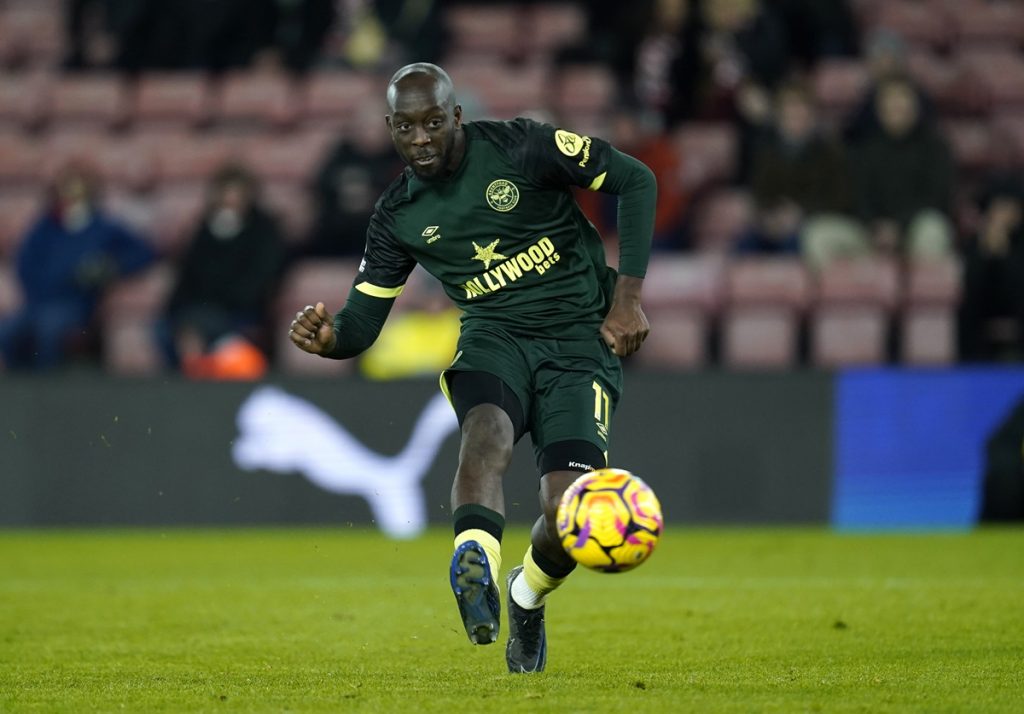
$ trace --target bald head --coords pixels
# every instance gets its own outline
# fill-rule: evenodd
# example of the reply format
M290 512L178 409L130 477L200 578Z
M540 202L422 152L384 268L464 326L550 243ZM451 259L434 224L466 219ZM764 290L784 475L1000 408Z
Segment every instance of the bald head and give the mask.
M421 62L407 65L398 70L390 80L387 90L387 101L390 112L394 112L401 95L411 91L419 93L430 93L436 104L449 110L453 109L455 105L454 87L451 78L442 68L434 64Z

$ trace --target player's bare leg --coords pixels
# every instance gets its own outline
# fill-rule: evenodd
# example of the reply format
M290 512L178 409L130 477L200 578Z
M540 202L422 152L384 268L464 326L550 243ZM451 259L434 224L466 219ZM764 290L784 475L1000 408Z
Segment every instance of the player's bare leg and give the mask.
M497 640L500 618L500 601L496 582L501 560L500 544L504 523L504 503L502 479L511 459L514 442L514 428L508 415L500 408L492 404L480 404L470 409L463 422L459 464L453 485L451 499L455 533L455 550L450 571L451 583L469 639L475 644L488 644Z
M524 564L512 570L507 578L510 635L506 650L506 659L510 672L519 673L544 671L547 651L544 621L544 603L548 594L558 587L575 568L575 562L560 545L556 525L557 510L562 494L579 475L577 471L556 471L545 474L541 479L540 496L542 515L534 524L531 536L531 545L524 558Z

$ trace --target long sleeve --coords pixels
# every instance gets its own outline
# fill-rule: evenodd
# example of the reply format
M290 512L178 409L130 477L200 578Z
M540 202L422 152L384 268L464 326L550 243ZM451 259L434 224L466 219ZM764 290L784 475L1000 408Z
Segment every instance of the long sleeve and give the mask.
M359 355L371 346L379 335L395 301L394 297L388 298L372 297L353 287L350 292L345 306L334 315L334 331L336 342L334 350L323 356L335 359L345 359Z
M646 165L634 158L613 149L610 156L608 172L598 190L618 196L618 225L620 252L618 269L621 274L643 278L646 273L654 227L657 198L657 186L654 174Z

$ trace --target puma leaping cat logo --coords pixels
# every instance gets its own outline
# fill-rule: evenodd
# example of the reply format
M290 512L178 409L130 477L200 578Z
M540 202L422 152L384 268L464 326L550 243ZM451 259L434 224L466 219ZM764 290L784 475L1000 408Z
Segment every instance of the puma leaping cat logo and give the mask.
M253 392L240 408L237 419L240 435L233 445L233 458L239 467L248 470L262 469L285 473L297 472L320 488L334 493L361 496L368 502L375 521L386 534L399 538L414 537L425 528L427 521L426 497L421 482L447 436L458 427L454 412L443 395L435 395L418 418L409 441L398 455L386 456L369 449L332 418L309 402L275 387L263 386Z

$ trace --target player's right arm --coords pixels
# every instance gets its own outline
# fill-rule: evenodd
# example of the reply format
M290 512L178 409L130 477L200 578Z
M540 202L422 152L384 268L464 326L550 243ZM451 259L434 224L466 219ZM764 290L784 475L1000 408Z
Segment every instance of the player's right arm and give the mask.
M307 306L296 314L289 333L290 340L303 351L334 359L344 359L359 355L371 346L378 336L397 297L416 263L395 238L390 228L390 220L381 200L377 205L368 229L365 253L345 306L332 317L322 302Z

